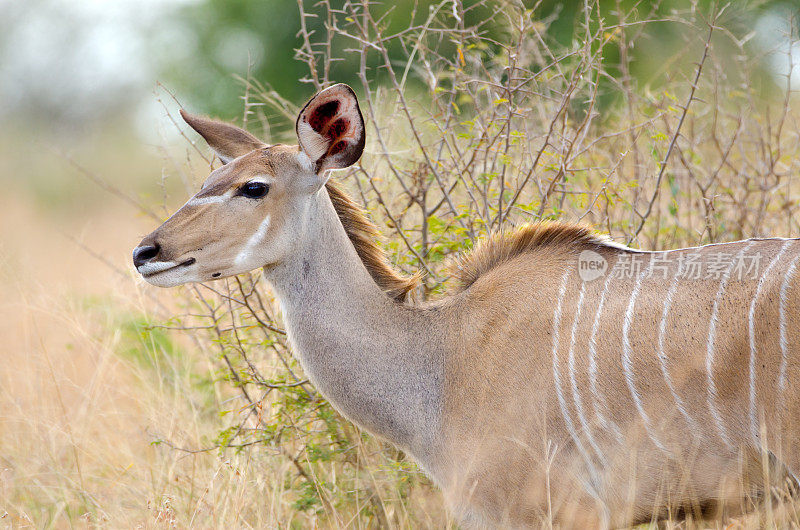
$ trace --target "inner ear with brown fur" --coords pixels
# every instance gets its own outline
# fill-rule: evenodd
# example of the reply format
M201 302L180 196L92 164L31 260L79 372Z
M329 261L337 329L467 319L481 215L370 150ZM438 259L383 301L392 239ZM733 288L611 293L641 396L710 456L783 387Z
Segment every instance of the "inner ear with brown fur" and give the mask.
M180 113L185 122L193 128L196 132L202 136L224 164L238 157L267 145L245 130L233 125L189 113L181 109Z
M365 141L365 129L363 119L354 90L344 84L337 84L321 91L308 102L299 114L296 124L296 131L301 148L313 162L317 173L330 169L345 168L355 163L363 152Z

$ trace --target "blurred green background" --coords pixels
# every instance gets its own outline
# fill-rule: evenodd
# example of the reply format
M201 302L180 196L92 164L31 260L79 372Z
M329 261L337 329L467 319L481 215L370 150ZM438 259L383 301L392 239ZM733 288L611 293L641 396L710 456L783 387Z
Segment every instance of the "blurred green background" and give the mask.
M314 86L307 81L309 66L296 57L296 50L302 43L299 3L287 0L0 0L0 182L30 197L48 215L78 211L75 204L98 204L106 195L87 175L96 173L146 199L180 185L163 172L166 151L182 144L168 111L175 113L177 101L191 110L241 122L246 78L272 89L296 105L314 94ZM687 45L682 25L673 21L692 11L708 12L719 5L712 0L609 0L598 3L606 27L616 23L619 11L664 21L643 26L632 51L631 82L642 92L670 77L688 75L697 59L693 54L674 53ZM800 7L796 0L733 1L719 21L729 35L719 37L718 46L754 56L763 71L760 90L782 90L789 61L800 62L800 49L796 44L788 54ZM526 0L525 5L547 30L543 38L567 45L583 19L582 1ZM376 12L386 15L381 22L391 34L424 22L433 9L455 16L452 0L396 0L375 5ZM485 23L484 32L508 42L507 28L514 23L478 1L465 1L465 24ZM333 40L334 55L346 58L331 65L330 80L357 85L358 56L345 52L353 43L343 37ZM606 71L618 75L619 48L613 45L604 51ZM304 20L309 32L321 32L328 21L311 15ZM614 79L602 79L599 100L609 112L615 102L601 92ZM299 0L309 12L323 12L314 0ZM386 73L367 64L372 79L381 79ZM446 51L455 44L442 42L439 50ZM262 116L262 122L269 128L272 116ZM730 34L743 46L734 50ZM343 6L343 0L330 0L332 7ZM276 120L286 129L285 115Z
M81 0L30 0L0 2L0 118L9 126L53 128L69 127L71 135L120 120L134 120L141 134L151 135L159 108L152 93L158 81L166 85L187 106L229 119L241 113L243 85L237 78L251 78L270 87L297 104L313 94L313 87L300 81L308 75L308 66L295 58L295 49L301 44L299 3L288 0ZM665 0L657 3L638 0L609 0L600 3L600 14L607 25L614 24L618 12L634 9L644 18L649 15L665 20L663 24L649 24L634 51L632 75L642 89L679 70L675 64L665 69L665 61L684 45L680 25L669 21L688 10L709 11L714 6L725 5L714 0ZM788 58L780 46L788 42L792 16L796 19L800 6L795 0L732 1L720 22L743 43L747 53L766 57L764 67L767 72L782 70ZM548 22L547 38L568 45L583 17L581 1L527 0L523 3L534 12L534 18ZM431 9L452 10L452 1L396 0L377 6L377 11L386 15L382 22L391 34L424 22ZM351 53L351 59L332 64L331 78L343 82L356 83L357 56ZM479 2L465 1L466 26L487 19L493 14ZM310 32L322 30L327 21L310 15L305 21ZM484 28L489 36L502 34L504 24L492 22ZM612 49L604 58L612 70L619 58ZM300 0L311 13L318 0ZM334 48L346 49L349 43L343 39L333 43ZM331 0L334 9L344 1Z

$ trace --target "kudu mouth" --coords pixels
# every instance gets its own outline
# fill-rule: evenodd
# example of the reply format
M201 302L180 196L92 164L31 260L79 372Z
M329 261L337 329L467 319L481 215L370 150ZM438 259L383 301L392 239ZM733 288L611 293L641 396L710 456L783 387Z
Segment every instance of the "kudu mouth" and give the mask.
M160 274L177 269L187 267L196 263L196 259L192 257L180 262L169 261L167 262L162 261L145 263L136 267L137 271L141 274L143 278L148 279L152 278Z

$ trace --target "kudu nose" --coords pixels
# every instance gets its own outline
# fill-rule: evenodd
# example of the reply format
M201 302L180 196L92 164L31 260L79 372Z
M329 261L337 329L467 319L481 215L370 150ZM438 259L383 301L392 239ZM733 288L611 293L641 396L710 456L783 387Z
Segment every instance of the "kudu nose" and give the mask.
M136 268L138 268L157 257L160 251L160 247L157 243L150 245L143 245L134 249L133 254L133 262Z

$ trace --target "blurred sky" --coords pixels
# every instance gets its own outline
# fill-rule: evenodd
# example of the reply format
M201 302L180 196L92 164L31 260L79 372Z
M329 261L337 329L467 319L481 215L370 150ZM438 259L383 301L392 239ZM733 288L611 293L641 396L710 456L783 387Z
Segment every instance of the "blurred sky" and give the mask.
M167 42L173 35L170 29L170 14L189 0L0 0L0 117L27 117L37 126L51 119L73 125L102 118L119 111L126 113L132 107L154 110L153 90L158 79L158 63L152 55L154 47L151 39L164 39L164 45L182 46L180 38Z
M134 116L139 132L149 138L164 113L153 94L156 84L169 68L181 69L181 56L194 53L197 38L181 23L180 15L202 4L202 0L0 0L0 117L26 123L35 127L46 127L48 123L68 123L71 127L116 115ZM762 49L783 51L764 57L775 73L785 74L789 69L788 41L789 20L782 12L774 11L761 16L754 29L753 38L760 42ZM233 34L219 43L215 54L224 59L230 74L224 82L235 83L232 76L246 74L248 61L261 60L265 56L258 39L248 39L246 33ZM800 46L794 45L793 62L800 62ZM800 84L800 67L794 67L795 88Z

